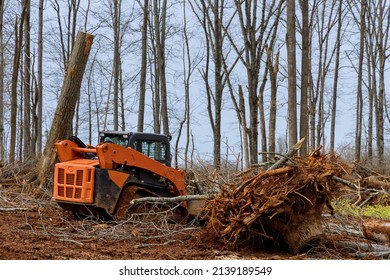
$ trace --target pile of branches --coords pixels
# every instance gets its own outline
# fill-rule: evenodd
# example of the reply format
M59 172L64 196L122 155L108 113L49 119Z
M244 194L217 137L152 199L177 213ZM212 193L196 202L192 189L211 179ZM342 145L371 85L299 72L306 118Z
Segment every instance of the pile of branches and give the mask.
M333 211L329 201L339 190L338 183L333 179L345 173L341 165L328 157L320 154L319 148L305 158L293 157L288 164L275 169L267 170L245 180L238 186L228 186L213 199L208 202L205 211L207 222L206 230L208 237L221 241L227 247L237 249L246 245L258 245L262 247L283 247L290 251L297 252L316 239L322 234L321 214L326 206Z

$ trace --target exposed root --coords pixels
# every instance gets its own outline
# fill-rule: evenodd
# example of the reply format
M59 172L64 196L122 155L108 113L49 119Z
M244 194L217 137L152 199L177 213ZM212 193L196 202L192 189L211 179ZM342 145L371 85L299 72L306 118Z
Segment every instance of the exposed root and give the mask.
M283 247L292 252L297 253L305 250L313 244L321 242L324 236L321 221L321 216L326 206L333 211L329 202L334 194L338 192L338 187L336 182L332 180L332 176L339 176L344 172L338 165L329 160L326 156L322 156L315 152L305 159L294 158L295 166L288 166L266 171L247 179L236 188L227 188L207 205L206 214L208 234L212 234L219 240L229 247L238 248L246 244L253 244L254 240L260 246L271 246Z

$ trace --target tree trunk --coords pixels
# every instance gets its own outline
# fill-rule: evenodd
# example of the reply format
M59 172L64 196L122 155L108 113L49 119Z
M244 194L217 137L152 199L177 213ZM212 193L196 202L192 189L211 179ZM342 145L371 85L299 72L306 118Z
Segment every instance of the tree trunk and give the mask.
M275 59L275 63L270 49L267 49L267 59L270 61L268 62L270 81L271 88L270 99L270 106L269 129L269 146L268 150L271 154L276 151L276 121L277 115L276 117L277 109L277 79L279 59L279 52L277 53Z
M262 162L267 162L267 141L266 122L265 118L264 99L264 95L265 87L267 82L268 72L269 71L268 60L267 60L264 71L262 83L261 83L258 96L259 112L260 136L261 134L261 151L263 152L262 157Z
M214 167L219 170L221 163L221 129L222 107L223 84L222 79L222 55L223 57L222 50L223 40L222 29L223 9L219 0L215 0L215 5L213 9L214 21L214 47L213 52L214 56L215 78L215 113L214 132L214 148L213 146L214 154Z
M15 21L15 45L13 65L12 75L11 96L11 129L10 138L11 136L10 143L10 154L9 158L10 162L14 162L16 158L15 154L16 152L16 140L17 118L17 93L18 79L20 63L20 58L22 46L23 30L23 24L26 11L24 7L23 8L20 19L19 26L18 28L18 20Z
M308 96L310 68L309 66L310 62L309 54L310 44L310 36L309 15L308 0L300 1L301 5L302 15L302 47L301 80L301 90L300 113L300 138L304 138L308 139ZM300 150L300 156L305 157L308 153L308 140L303 145Z
M221 128L222 106L222 98L224 85L223 76L223 44L222 23L224 6L222 6L220 1L216 0L212 1L213 2L202 0L198 8L201 10L202 18L195 13L202 26L206 42L206 65L202 71L201 75L205 83L207 98L207 110L213 134L213 164L216 169L220 169L221 159ZM212 89L209 78L211 55L214 66L214 92ZM191 3L193 11L195 9Z
M373 130L374 122L374 110L377 114L378 110L376 94L376 85L377 85L375 72L376 66L376 54L378 53L373 51L373 46L367 40L370 40L366 38L366 43L367 45L366 49L367 59L367 78L368 90L367 88L368 94L368 109L367 132L367 158L369 163L372 163L373 157L373 143L374 137L373 133L374 129ZM367 31L367 32L371 38L372 40L372 31ZM373 109L375 105L375 110Z
M23 81L24 100L23 117L24 121L23 122L23 156L24 160L27 160L34 156L32 151L31 130L30 132L31 124L31 106L30 102L31 98L31 70L30 47L30 0L24 0L23 4L25 7L26 11L24 23L24 58Z
M5 158L4 147L4 65L5 67L4 59L4 55L3 34L3 30L4 8L4 1L0 1L0 165L4 163Z
M335 71L334 75L333 84L332 103L331 114L331 121L330 144L330 155L333 156L335 155L335 133L336 117L336 113L338 93L338 83L339 69L340 59L341 37L341 32L343 12L342 5L342 1L339 1L338 14L338 23L336 43L335 49L336 49Z
M190 101L190 84L192 75L195 69L193 66L190 49L190 44L188 34L187 23L186 10L186 6L184 1L183 8L184 21L183 32L184 39L183 54L183 65L184 75L183 80L185 88L185 111L183 124L186 123L186 140L185 145L184 158L185 170L187 171L189 167L188 165L189 161L189 154L190 136L191 130L190 126L191 122ZM178 152L176 150L176 155Z
M249 141L248 132L245 109L245 103L243 91L241 85L239 85L239 105L238 109L240 121L242 129L243 155L245 166L246 168L250 168L250 161L249 150L248 139Z
M356 104L356 116L355 139L355 160L359 162L361 158L361 143L362 133L363 123L362 125L363 117L363 92L362 88L363 80L363 70L364 48L364 38L366 30L365 25L365 21L366 1L364 0L361 2L360 21L360 43L359 50L358 73L357 89Z
M68 121L73 119L76 103L80 94L80 89L84 72L92 44L94 36L90 34L79 32L74 45L65 75L63 85L57 107L53 117L53 121L51 127L45 147L44 152L37 166L37 171L38 179L36 182L43 188L52 174L50 171L56 157L55 146L55 141L68 138L69 127L72 123Z
M386 61L386 58L389 58L389 55L385 55L389 48L388 43L390 24L390 10L385 1L379 1L379 10L378 14L377 43L379 59L379 67L378 71L379 77L378 102L377 127L377 147L378 165L381 169L381 171L385 171L386 169L384 157L384 113L385 91L385 73L386 69L385 65ZM387 13L387 26L385 26L385 19Z
M166 79L165 66L165 51L166 29L166 20L167 4L167 0L164 0L160 11L159 5L157 0L154 0L154 20L156 52L156 60L158 72L157 72L159 83L160 94L161 100L161 115L163 127L163 133L166 135L170 135L168 114ZM155 94L158 94L157 90Z
M288 132L289 138L288 142L289 146L293 146L297 141L297 113L296 82L296 50L295 27L295 0L287 0L287 27L286 42L288 61Z
M113 67L113 83L114 81L113 89L114 87L113 94L113 111L114 125L113 129L117 131L119 126L119 86L120 64L120 25L120 3L118 3L118 0L114 0L113 11L113 22L114 44Z
M143 8L143 14L142 39L142 50L141 59L140 82L140 89L139 102L138 119L137 132L143 132L144 128L145 103L146 87L147 60L147 33L149 13L149 1L145 0Z

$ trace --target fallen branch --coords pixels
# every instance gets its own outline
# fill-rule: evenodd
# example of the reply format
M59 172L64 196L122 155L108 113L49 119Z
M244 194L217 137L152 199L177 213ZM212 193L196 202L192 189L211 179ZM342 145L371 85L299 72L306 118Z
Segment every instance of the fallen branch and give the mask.
M66 239L60 239L60 241L73 243L78 245L82 246L85 245L81 242L75 241L76 240Z
M359 190L360 188L355 184L351 182L336 176L334 176L331 178L337 182L341 183L355 190Z
M23 211L27 211L30 209L28 208L0 208L0 212L10 212Z
M178 240L169 240L163 243L147 244L143 244L135 245L134 248L138 249L142 248L158 246L163 246L178 242L182 242Z
M256 177L253 177L244 182L236 189L234 193L236 194L238 193L244 188L250 184L255 184L261 180L263 180L269 177L276 176L290 172L295 168L291 166L286 166L286 167L274 169L269 169L266 171L257 175Z
M161 203L178 202L196 200L206 200L215 197L215 194L206 194L202 195L188 195L172 197L145 197L134 199L130 202L130 205L137 205L146 202L157 202Z

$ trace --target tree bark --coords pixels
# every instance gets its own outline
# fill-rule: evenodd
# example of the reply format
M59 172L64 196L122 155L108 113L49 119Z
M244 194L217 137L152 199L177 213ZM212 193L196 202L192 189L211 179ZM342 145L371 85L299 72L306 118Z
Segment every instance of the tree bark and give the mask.
M357 89L356 104L356 116L355 139L355 161L359 162L361 158L361 143L363 124L362 125L363 119L363 92L362 88L363 80L363 71L364 49L364 38L366 30L365 25L366 0L362 0L361 4L360 19L360 37L359 50L358 73Z
M279 59L279 50L276 55L275 59L274 59L270 49L267 49L267 59L269 60L268 65L269 69L270 83L271 87L270 91L270 101L269 134L269 144L268 150L271 154L276 151L276 121L277 115L276 117L277 109L277 79Z
M337 107L338 89L338 83L340 59L341 37L342 18L343 16L342 1L339 1L338 14L338 24L336 41L335 45L336 51L335 70L333 82L332 104L331 113L331 121L330 144L330 155L333 156L335 155L335 132Z
M4 8L4 1L0 1L0 164L4 163L5 158L4 147L4 65L5 67L4 59L4 55L3 34L3 30Z
M248 130L246 118L245 103L244 95L241 84L240 86L239 84L239 90L238 88L239 94L239 111L238 109L240 121L242 129L242 134L243 134L242 138L243 146L243 156L246 169L250 167L250 157L248 141L249 139L248 134Z
M56 157L55 148L55 141L68 138L72 135L68 135L69 127L73 124L67 120L73 120L76 103L80 95L80 89L84 72L92 44L94 36L90 34L82 32L78 32L77 36L65 74L63 85L57 107L53 117L53 121L51 127L43 154L37 166L37 183L39 183L41 187L45 186L52 173L50 171Z
M143 132L144 128L145 103L146 87L147 60L147 36L149 12L149 1L145 0L143 5L143 14L142 39L142 50L141 59L140 82L139 104L138 115L138 119L137 132Z
M11 116L10 151L9 161L14 162L16 158L16 139L17 117L17 93L18 79L20 63L20 58L22 46L23 30L23 24L26 11L24 6L20 18L19 27L18 24L18 20L15 21L15 45L13 65L12 75L11 96Z
M117 0L113 0L113 13L112 24L114 40L113 42L114 46L113 55L113 129L117 132L119 125L119 86L120 64L120 7L121 4Z
M378 98L378 102L377 125L376 123L377 131L377 146L378 166L382 172L386 170L384 154L385 149L384 138L384 114L385 92L385 73L386 69L385 65L387 57L388 59L390 55L386 55L386 51L388 51L389 47L388 43L390 23L390 10L386 3L388 1L378 1L379 11L374 14L378 14L378 18L377 39L377 44L379 60L379 67L378 71L379 81ZM387 15L387 24L386 21L386 13Z
M310 57L309 59L310 39L309 12L308 4L308 0L300 1L301 5L302 15L302 44L301 83L301 90L300 113L300 138L304 138L308 139L308 99L309 81ZM308 154L308 140L302 146L300 150L300 154L303 158Z
M287 0L287 27L286 42L288 61L288 137L288 145L292 147L297 141L297 109L296 86L296 48L295 25L295 0Z
M26 11L24 23L24 58L23 81L23 87L24 99L23 106L24 104L23 113L23 156L24 160L28 160L34 156L32 149L31 133L30 129L31 125L31 102L30 104L31 96L31 70L30 47L30 0L24 0L23 4L25 7Z
M165 60L166 60L165 53L166 27L167 0L163 0L162 8L160 9L158 1L154 0L154 22L155 34L156 54L157 74L157 78L159 82L159 93L157 90L156 92L161 98L161 116L163 128L163 132L166 136L170 134L168 114L168 103L167 96Z

